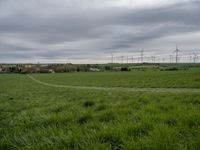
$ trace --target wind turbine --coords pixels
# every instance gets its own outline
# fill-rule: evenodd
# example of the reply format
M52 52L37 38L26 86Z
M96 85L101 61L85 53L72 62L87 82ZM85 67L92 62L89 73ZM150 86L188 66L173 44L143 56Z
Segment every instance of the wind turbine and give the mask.
M190 54L190 63L192 63L192 56Z
M155 63L155 59L156 57L155 56L151 56L152 62L153 63Z
M176 46L176 50L174 51L176 54L176 63L178 63L178 55L180 51L178 48L177 44Z
M196 63L197 58L198 60L198 55L195 53L193 53L194 57L194 63Z
M170 55L170 63L173 63L173 55Z
M132 63L133 65L133 61L134 59L132 55L132 57Z
M121 62L123 65L123 62L124 56L121 56Z
M141 55L141 63L143 63L143 50L140 51Z
M112 52L111 53L111 61L112 65L113 63L114 56Z

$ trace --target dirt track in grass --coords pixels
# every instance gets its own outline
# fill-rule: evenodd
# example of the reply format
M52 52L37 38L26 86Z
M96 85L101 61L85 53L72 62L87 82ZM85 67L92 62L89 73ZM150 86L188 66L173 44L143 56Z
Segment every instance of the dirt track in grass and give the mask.
M144 92L160 92L177 93L200 93L200 89L190 88L135 88L119 87L104 87L88 86L79 86L65 85L53 84L41 81L37 79L30 75L27 75L28 78L37 83L41 85L52 87L59 88L64 88L79 89L96 90L110 90L121 91Z

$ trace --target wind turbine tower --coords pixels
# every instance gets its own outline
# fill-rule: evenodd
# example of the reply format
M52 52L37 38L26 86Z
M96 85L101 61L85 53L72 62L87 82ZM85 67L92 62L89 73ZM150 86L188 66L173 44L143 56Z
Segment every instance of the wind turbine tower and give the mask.
M176 63L178 63L178 55L180 51L178 48L177 44L176 46L176 51L175 49L176 57Z
M198 59L198 57L196 53L193 53L194 57L194 63L196 63Z
M170 55L170 63L173 63L173 55Z
M123 62L124 56L121 56L121 62L123 65Z
M134 60L133 56L132 55L132 64Z
M155 56L151 56L152 63L156 64L155 63Z
M192 63L192 56L190 54L190 63Z
M113 65L114 60L113 62L114 59L114 56L112 52L111 54L111 62Z
M143 63L143 51L144 50L140 51L141 55L141 63Z

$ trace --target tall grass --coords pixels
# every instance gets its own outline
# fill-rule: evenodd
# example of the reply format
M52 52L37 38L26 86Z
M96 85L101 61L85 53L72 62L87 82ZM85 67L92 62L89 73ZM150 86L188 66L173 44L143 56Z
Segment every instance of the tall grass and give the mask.
M122 149L146 149L159 150L164 149L168 150L179 149L197 150L200 146L200 93L159 93L137 92L126 92L89 90L82 90L55 88L39 85L23 75L4 75L0 77L1 84L0 92L7 96L0 96L0 149L109 149L113 150Z

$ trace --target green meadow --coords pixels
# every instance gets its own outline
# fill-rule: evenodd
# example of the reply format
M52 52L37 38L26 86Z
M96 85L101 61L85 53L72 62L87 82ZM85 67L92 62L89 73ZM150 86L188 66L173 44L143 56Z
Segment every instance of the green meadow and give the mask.
M90 73L92 72L84 73L72 73L64 74L66 73L50 74L52 75L46 74L38 74L32 75L36 78L42 81L44 81L50 83L64 85L90 86L105 87L144 87L165 88L200 88L200 69L192 69L190 70L168 71L157 71L149 70L143 71L121 72L104 72L94 73L96 72Z
M150 70L144 71L118 72L102 72L43 74L30 74L30 76L39 81L53 85L64 85L90 87L90 89L73 88L65 87L55 87L41 84L33 80L26 75L14 74L0 74L0 149L27 149L42 150L47 149L52 150L63 149L110 150L193 150L198 150L200 147L200 92L193 92L192 89L200 89L200 69L195 69L172 71L154 71ZM126 91L126 88L159 88L188 89L182 92L156 91ZM111 90L108 88L104 90L92 88L93 87L119 87L119 90ZM125 88L121 92L120 88Z

